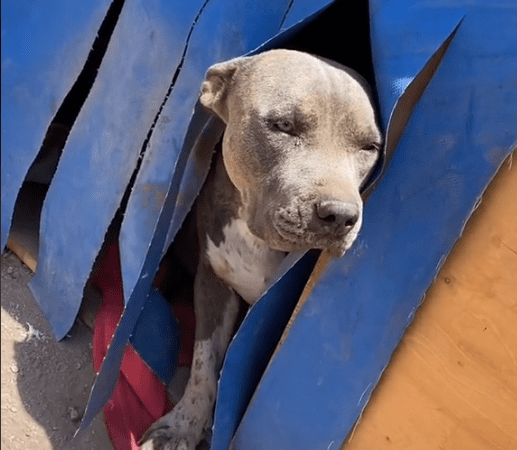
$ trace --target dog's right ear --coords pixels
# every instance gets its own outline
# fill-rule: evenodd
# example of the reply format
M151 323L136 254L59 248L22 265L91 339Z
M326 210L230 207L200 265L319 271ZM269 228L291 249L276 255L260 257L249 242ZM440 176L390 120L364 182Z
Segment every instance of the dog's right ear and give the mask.
M202 83L201 90L200 102L207 108L218 115L225 123L228 123L229 117L229 112L227 102L228 94L231 88L235 74L243 62L244 58L237 58L232 60L211 66L207 72L204 83Z

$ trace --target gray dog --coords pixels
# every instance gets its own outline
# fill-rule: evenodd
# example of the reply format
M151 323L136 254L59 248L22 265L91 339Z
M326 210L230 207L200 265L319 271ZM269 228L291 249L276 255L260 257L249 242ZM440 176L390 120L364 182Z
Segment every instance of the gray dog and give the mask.
M355 240L362 224L362 204L360 189L375 165L383 139L376 123L369 87L362 78L350 69L328 60L291 50L274 50L250 57L242 57L210 67L202 87L200 102L226 123L222 149L195 205L200 253L194 288L196 320L195 346L190 377L184 394L173 410L155 423L145 435L143 449L193 450L203 437L205 428L209 426L216 395L218 374L237 319L240 297L250 304L258 300L278 274L279 268L288 252L311 249L323 249L335 257L341 256Z

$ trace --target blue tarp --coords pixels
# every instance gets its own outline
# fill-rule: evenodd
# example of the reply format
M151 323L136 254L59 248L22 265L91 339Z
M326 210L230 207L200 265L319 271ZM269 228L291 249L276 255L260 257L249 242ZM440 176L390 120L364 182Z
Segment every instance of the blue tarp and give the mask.
M504 0L410 1L369 0L372 63L382 127L387 134L387 153L393 157L365 206L363 228L354 246L342 259L331 262L305 302L298 309L270 362L259 354L269 352L250 342L271 314L285 324L314 262L304 258L251 310L231 346L221 377L212 446L214 450L227 448L233 437L235 449L338 449L357 420L426 291L463 228L481 194L517 140L517 5ZM308 0L254 2L241 0L182 2L126 0L94 85L72 129L43 207L37 272L30 285L58 339L67 334L79 309L84 285L142 151L146 150L128 200L120 235L121 262L126 309L93 391L82 426L87 426L109 396L116 379L122 352L145 306L157 266L189 208L208 169L209 151L223 131L220 121L211 119L196 106L198 90L206 70L213 63L254 51L289 45L306 27L340 13L344 24L354 23L355 8L347 15L348 2ZM62 29L46 25L61 2L53 1L45 12L23 2L2 2L2 247L6 240L17 192L57 108L79 72L107 6L106 2L90 3L88 13L74 14L74 1L60 11ZM345 26L325 42L325 33L308 37L322 46L338 46L345 58L356 46ZM22 41L30 30L41 30L41 45L25 53ZM278 331L269 344L273 349L282 330Z
M38 153L47 130L59 107L81 72L100 26L109 6L109 0L96 0L86 3L74 1L66 2L54 0L38 5L26 1L6 0L1 5L1 17L2 39L1 46L2 68L1 86L2 100L1 143L2 147L1 166L2 189L1 200L1 248L4 249L8 236L14 207L18 192L29 168Z

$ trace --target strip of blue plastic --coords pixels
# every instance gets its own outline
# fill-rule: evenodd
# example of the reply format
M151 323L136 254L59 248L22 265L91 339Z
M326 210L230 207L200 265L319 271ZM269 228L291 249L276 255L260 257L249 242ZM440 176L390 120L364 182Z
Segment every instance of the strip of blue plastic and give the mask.
M173 377L178 363L181 344L179 324L173 313L169 302L155 289L151 289L150 293L143 309L139 316L134 329L130 337L130 342L138 354L153 371L164 385L168 385Z

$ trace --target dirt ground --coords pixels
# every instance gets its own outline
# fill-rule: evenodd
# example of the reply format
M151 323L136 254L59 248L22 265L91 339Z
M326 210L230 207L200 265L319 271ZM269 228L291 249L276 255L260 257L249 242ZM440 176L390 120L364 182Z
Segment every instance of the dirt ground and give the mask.
M32 272L11 252L7 251L1 259L1 446L3 450L37 449L42 450L113 450L101 415L97 416L93 424L75 441L71 440L80 423L94 379L91 352L91 330L79 319L67 338L60 342L55 340L27 286Z

